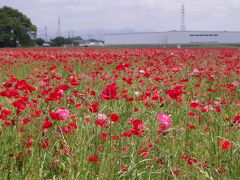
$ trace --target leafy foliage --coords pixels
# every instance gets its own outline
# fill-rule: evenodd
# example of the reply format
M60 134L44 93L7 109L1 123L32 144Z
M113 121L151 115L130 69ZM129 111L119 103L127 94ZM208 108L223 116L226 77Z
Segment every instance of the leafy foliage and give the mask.
M64 37L60 36L57 37L51 40L51 45L54 46L61 46L66 43L66 39Z
M45 40L41 38L37 38L36 40L36 44L39 46L43 46L43 45L45 42Z
M15 47L19 44L18 43L22 46L30 46L32 43L32 39L35 35L37 29L35 25L33 25L28 17L17 10L10 7L4 6L4 7L0 9L0 47Z
M80 36L70 37L72 38L68 37L70 38L65 38L61 36L59 36L51 40L51 45L54 46L59 46L57 47L62 46L65 44L69 44L78 45L80 43L84 43L84 41Z

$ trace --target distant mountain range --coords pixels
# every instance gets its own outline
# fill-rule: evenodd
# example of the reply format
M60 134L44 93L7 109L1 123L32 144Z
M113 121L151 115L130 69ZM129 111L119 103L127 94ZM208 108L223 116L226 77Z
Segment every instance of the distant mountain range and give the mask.
M110 29L100 28L96 28L94 29L84 29L64 31L61 32L61 36L67 37L70 36L81 36L84 40L91 39L104 40L104 34L119 33L130 33L141 32L145 32L143 31L138 31L134 29L130 28L120 29ZM48 36L48 40L52 39L56 37L56 31L50 31L49 29ZM38 31L38 37L40 37L44 39L46 38L45 34L46 33L42 31ZM144 30L147 31L153 31L151 30Z
M89 39L93 38L95 39L104 40L104 34L115 33L130 33L128 32L132 33L137 32L136 30L128 28L129 29L122 29L118 30L114 29L110 29L96 28L97 29L82 30L78 30L74 31L74 34L78 34L84 39Z

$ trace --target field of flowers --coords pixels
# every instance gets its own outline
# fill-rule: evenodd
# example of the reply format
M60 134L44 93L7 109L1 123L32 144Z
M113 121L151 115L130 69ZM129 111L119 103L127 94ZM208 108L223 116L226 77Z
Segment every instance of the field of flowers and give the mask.
M0 179L144 179L238 179L240 175L240 51L232 49L195 49L190 50L184 49L0 49Z

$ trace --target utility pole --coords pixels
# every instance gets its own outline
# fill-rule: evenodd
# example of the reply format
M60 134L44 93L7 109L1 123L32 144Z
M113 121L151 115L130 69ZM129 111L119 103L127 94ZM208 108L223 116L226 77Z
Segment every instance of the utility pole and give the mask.
M61 21L59 16L58 21L58 25L57 36L61 36Z
M185 7L183 4L181 7L181 31L186 31L185 18Z
M45 35L44 33L45 37L45 42L49 41L48 40L48 37L47 26L45 26Z

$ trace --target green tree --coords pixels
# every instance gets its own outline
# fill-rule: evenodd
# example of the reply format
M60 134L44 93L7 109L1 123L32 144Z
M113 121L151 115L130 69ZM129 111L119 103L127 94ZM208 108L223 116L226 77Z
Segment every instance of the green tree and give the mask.
M45 40L41 38L37 38L36 40L36 44L39 46L43 46L43 45L45 42Z
M72 44L77 46L78 45L85 42L80 36L71 37L65 38L61 36L59 36L51 40L50 44L52 45L50 46L57 46L70 45Z
M33 43L33 39L35 38L37 29L35 25L33 25L28 17L17 10L10 7L5 6L2 8L0 8L0 47L15 47L19 44L18 43L22 46L31 46Z
M71 41L74 46L78 46L80 44L84 44L85 42L82 38L81 36L74 36L76 37L73 37L72 36Z
M51 40L51 45L54 46L61 46L67 43L65 42L67 41L64 37L60 36L57 37Z
M78 46L80 44L86 43L85 42L82 38L81 36L75 36L73 37L69 37L65 39L65 44L70 44L76 46Z

